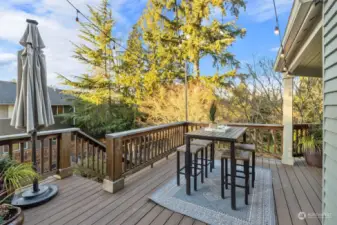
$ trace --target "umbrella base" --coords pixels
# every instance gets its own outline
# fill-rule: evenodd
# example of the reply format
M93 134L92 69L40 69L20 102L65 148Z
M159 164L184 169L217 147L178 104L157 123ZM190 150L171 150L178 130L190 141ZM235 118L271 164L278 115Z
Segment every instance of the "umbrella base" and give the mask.
M22 208L27 208L37 206L42 204L48 201L54 197L58 192L58 188L56 185L50 184L46 184L44 185L40 185L39 187L39 191L37 192L33 192L32 188L27 189L19 193L15 194L12 200L11 204Z

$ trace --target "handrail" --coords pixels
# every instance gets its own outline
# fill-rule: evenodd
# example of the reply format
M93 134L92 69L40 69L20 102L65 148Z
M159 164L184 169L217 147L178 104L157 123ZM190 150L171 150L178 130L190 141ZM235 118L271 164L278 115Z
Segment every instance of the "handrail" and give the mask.
M104 147L104 151L106 149L106 145L103 143L92 137L81 130L80 129L75 132L79 133L82 137L83 136L88 139L95 143L95 144L100 145L103 149Z
M279 124L265 124L249 123L220 123L218 124L222 124L230 126L241 126L248 127L265 128L283 128L283 125ZM209 124L207 123L191 122L187 122L190 124L200 125L204 125L206 126Z
M184 125L187 123L185 122L176 122L174 123L158 125L142 128L135 129L131 130L114 133L106 134L106 138L120 138L126 136L134 135L137 134L144 133L157 130L168 128L174 126Z
M45 136L58 134L70 132L80 131L80 129L78 128L69 128L65 129L51 130L45 131L41 131L37 132L37 136ZM5 141L13 140L18 139L30 138L32 136L26 133L19 133L21 134L6 135L0 136L0 142Z

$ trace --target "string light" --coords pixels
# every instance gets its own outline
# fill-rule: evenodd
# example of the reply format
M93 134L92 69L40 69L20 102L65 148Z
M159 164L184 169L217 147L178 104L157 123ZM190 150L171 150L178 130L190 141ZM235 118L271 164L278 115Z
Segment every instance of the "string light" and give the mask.
M79 10L76 10L76 22L79 22L79 17L78 16Z
M87 21L99 31L102 33L111 40L114 44L115 47L116 45L125 51L127 51L132 55L136 57L138 58L136 59L141 59L145 61L147 61L148 60L139 55L132 52L128 49L123 46L123 45L119 43L111 37L112 36L108 34L101 29L95 24L84 14L76 7L75 6L70 0L66 0L69 4L71 6L76 10L77 14L79 14L84 17ZM145 49L142 50L146 51ZM77 17L78 19L78 16ZM77 19L76 20L77 22ZM79 22L79 19L78 20Z
M275 0L273 0L275 15L276 21L276 25L274 31L275 35L279 36L280 45L281 51L280 58L282 58L284 62L283 72L287 72L288 71L286 58L285 55L284 47L282 41L282 39L280 33L279 23L277 11L276 6Z
M277 35L281 34L280 33L279 27L277 25L274 30L274 34Z
M281 51L280 57L282 58L286 57L285 56L283 49Z

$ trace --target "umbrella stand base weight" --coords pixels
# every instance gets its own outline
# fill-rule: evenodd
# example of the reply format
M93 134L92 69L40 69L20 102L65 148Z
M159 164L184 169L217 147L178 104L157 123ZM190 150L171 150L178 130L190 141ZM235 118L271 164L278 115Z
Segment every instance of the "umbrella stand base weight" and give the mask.
M36 197L43 194L47 191L48 191L48 187L47 185L44 185L40 186L37 192L33 190L35 189L33 188L34 189L29 189L23 192L21 196L25 198L31 198Z
M42 204L50 200L55 196L56 196L58 192L58 188L56 185L52 184L44 184L46 185L41 185L39 186L39 190L38 192L34 192L32 188L30 188L26 189L19 193L16 193L13 198L11 204L22 208L27 208L37 206Z

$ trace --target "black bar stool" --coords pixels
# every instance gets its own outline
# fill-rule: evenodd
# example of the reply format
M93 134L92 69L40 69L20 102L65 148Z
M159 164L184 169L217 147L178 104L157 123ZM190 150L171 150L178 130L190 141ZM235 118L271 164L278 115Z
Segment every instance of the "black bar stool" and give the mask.
M235 149L236 149L249 152L252 153L252 165L250 167L252 168L252 172L249 173L252 174L252 181L251 179L252 186L254 189L255 179L255 156L256 148L255 144L249 144L235 143Z
M180 186L180 174L185 174L185 172L181 172L185 169L190 169L191 171L191 176L194 177L194 190L197 191L197 176L201 174L201 182L204 183L204 166L203 151L203 147L199 145L192 145L191 143L190 148L190 153L191 161L190 159L191 164L190 168L186 168L186 165L182 167L180 167L180 152L186 153L186 145L183 145L177 148L177 185ZM198 153L201 152L201 163L198 163ZM192 155L194 155L194 161L192 161Z
M244 186L236 184L235 186L237 187L244 188L245 190L245 204L248 205L249 184L249 169L250 153L248 152L236 150L235 153L235 160L238 161L243 161L244 169L244 176L236 176L236 177L245 179L245 183ZM228 176L232 175L228 172L228 160L232 159L231 158L229 150L222 150L221 161L221 196L224 200L225 196L225 186L227 190L228 189L228 185L232 185L228 182Z
M191 144L201 146L204 148L204 157L205 175L206 179L208 176L208 166L210 166L210 172L212 172L212 170L214 167L214 148L212 148L213 141L204 140L196 139L192 141ZM208 151L208 150L210 149L210 155ZM208 157L209 154L209 159Z

